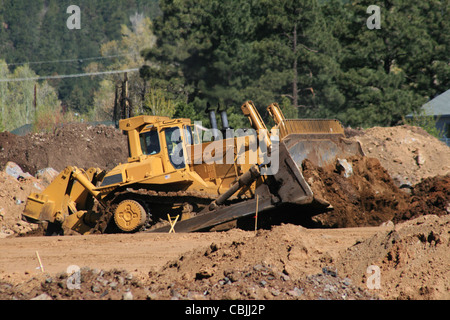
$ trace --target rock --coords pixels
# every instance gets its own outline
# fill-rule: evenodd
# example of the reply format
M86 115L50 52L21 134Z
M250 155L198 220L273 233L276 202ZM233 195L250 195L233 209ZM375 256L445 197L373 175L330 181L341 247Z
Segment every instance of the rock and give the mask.
M416 161L416 162L419 167L424 165L425 163L425 158L420 149L417 148L414 153L415 153L415 157L414 157Z
M333 277L337 277L337 269L333 267L325 267L321 269L323 270L322 271L324 275L329 275Z
M101 290L100 286L96 285L93 285L91 288L92 292L97 293L99 293Z
M42 300L40 301L49 300L53 300L52 297L45 293L44 293L30 300Z
M158 300L158 295L157 293L149 292L147 294L147 299L150 300Z
M394 223L390 220L381 224L382 227L387 227L391 229L394 229L395 227Z
M276 297L277 296L279 296L281 292L279 290L275 289L271 289L271 291L270 291L272 295Z
M342 282L345 286L349 286L352 285L352 280L348 278L345 278Z
M403 176L399 175L393 175L392 178L397 187L404 189L411 189L413 186L411 182L411 181L408 180L408 177Z
M214 270L211 268L203 266L196 274L195 280L201 280L211 278L214 274Z
M234 282L238 281L239 277L238 276L234 270L226 270L224 271L224 275L230 282Z
M0 232L0 239L4 239L10 236L10 234L2 232Z
M289 295L294 297L298 297L302 295L303 294L303 290L296 287L292 290L290 290L286 293Z
M27 179L33 177L28 173L24 173L23 171L16 163L12 162L8 162L6 165L4 170L7 174L16 179L23 178Z
M127 274L125 278L126 280L131 281L133 279L133 275L130 273L128 274Z
M335 286L328 284L326 284L323 290L325 292L336 292L337 290Z
M55 178L59 175L59 172L52 168L47 168L37 171L36 176L37 179L43 180L44 183L48 184L52 183Z
M122 299L126 301L130 301L134 299L133 294L132 295L131 291L128 291L124 293L122 297Z
M353 174L353 170L352 166L347 160L343 159L337 159L336 168L337 169L339 173L343 174L344 177L347 178L351 177Z
M109 282L109 286L110 286L112 290L116 290L118 285L119 284L115 281L114 281L110 283Z

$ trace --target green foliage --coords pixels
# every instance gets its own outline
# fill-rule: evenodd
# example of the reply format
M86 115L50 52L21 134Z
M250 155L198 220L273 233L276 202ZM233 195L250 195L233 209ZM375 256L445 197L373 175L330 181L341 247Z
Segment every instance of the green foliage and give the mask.
M48 130L58 122L61 111L61 104L57 97L56 91L46 82L38 83L31 81L22 81L12 82L0 82L0 131L6 130L10 131L26 124L32 124L36 130L44 129ZM0 61L0 77L3 79L32 78L37 76L27 65L17 67L12 74L1 59Z
M148 64L142 76L164 83L169 92L184 96L197 112L209 101L212 105L223 103L228 106L238 106L246 100L253 100L262 112L268 104L277 101L288 108L293 107L298 111L289 111L290 116L337 118L350 126L394 125L400 122L403 116L417 109L431 97L446 90L450 79L448 56L450 50L449 31L449 8L447 0L430 2L397 0L381 3L381 30L369 30L366 25L368 6L373 4L370 0L348 1L284 0L213 0L207 1L183 0L177 1L161 0L160 5L163 15L155 20L155 33L158 39L155 48L145 51Z
M443 138L444 132L436 127L436 123L439 121L439 117L434 117L433 115L429 115L424 108L423 108L418 111L413 113L411 118L403 117L403 122L408 125L412 126L421 127L431 135L439 139Z
M375 3L369 0L351 2L340 7L335 1L325 5L327 12L333 16L332 28L342 47L342 53L339 58L341 73L337 81L339 89L347 98L342 108L331 110L348 125L367 127L377 125L389 126L399 123L403 116L416 110L431 97L448 89L435 79L440 78L449 83L449 74L441 75L433 66L441 65L445 59L440 50L450 50L450 43L443 39L438 24L448 30L448 16L444 19L445 11L448 15L448 1L439 1L425 2L417 0L398 0L380 3L381 13L381 30L369 30L366 26L366 21L369 16L366 12L368 6ZM440 83L440 89L435 85Z
M175 103L171 100L166 98L164 92L160 89L151 89L145 96L144 104L144 108L145 114L156 116L164 116L172 118L176 111Z
M156 0L79 0L75 2L70 0L1 0L0 5L0 59L4 59L9 63L80 59L74 62L29 64L38 75L61 75L83 73L92 61L81 58L96 57L101 56L101 45L109 41L121 39L122 35L122 24L130 28L132 24L130 18L138 13L152 18L161 13ZM58 98L62 100L63 104L80 113L87 113L89 108L93 104L94 94L99 85L100 78L84 78L53 80L49 82L58 92ZM66 13L66 9L75 3L81 10L81 30L68 30L66 22L70 15ZM111 59L104 59L105 65L108 69L116 62Z
M82 8L82 30L70 31L65 26L67 16L65 9L72 3L68 0L3 0L0 9L0 57L9 62L69 59L102 55L105 59L98 61L80 61L73 63L31 65L32 70L19 66L0 66L0 76L30 76L33 72L43 75L76 73L135 67L141 67L139 73L129 75L130 98L138 114L147 112L188 118L208 124L209 120L205 110L207 102L227 108L231 125L236 128L249 126L239 107L247 100L253 100L267 122L266 106L278 101L287 118L337 118L346 125L368 127L376 125L386 126L400 124L404 115L417 111L429 99L447 90L450 82L450 66L447 61L450 50L450 7L447 0L394 0L375 3L370 0L343 1L337 0L160 0L158 5L156 0L101 0L97 1L79 0L77 4ZM111 118L115 86L124 78L120 76L54 80L47 83L58 91L57 98L72 110L97 120ZM31 84L0 84L0 128L33 120L30 105ZM374 4L381 7L381 30L369 30L366 25L368 6ZM19 107L17 112L6 107L6 97ZM113 59L107 57L123 53L129 56ZM431 127L431 122L422 125Z

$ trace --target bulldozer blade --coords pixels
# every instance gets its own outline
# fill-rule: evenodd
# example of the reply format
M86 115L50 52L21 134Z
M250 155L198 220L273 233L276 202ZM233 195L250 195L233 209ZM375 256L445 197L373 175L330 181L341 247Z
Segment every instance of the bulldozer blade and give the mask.
M346 158L357 155L364 156L364 153L359 142L352 141L342 137L341 135L329 134L291 134L286 137L283 140L294 162L301 168L303 161L307 159L317 166L322 167L329 165L333 165L337 158L345 159Z
M199 215L190 219L178 222L174 227L174 231L177 233L187 233L207 231L214 227L222 224L255 214L256 210L256 199L252 199L230 205L217 208L217 209L211 212ZM275 208L270 198L260 198L258 201L259 213L264 213ZM168 233L172 226L166 226L160 228L146 231L150 233Z

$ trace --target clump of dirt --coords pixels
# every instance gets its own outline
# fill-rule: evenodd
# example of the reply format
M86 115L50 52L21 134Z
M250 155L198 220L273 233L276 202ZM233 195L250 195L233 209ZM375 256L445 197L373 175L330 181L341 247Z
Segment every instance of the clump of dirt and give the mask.
M345 251L335 263L341 274L352 279L356 285L361 285L367 282L369 276L366 272L368 266L373 265L379 268L380 289L376 290L383 299L417 299L448 300L450 296L450 215L440 217L433 215L427 215L395 226L393 230L379 233L367 240L356 244Z
M412 186L421 182L422 179L439 175L446 175L450 173L450 148L444 143L426 132L422 128L405 125L394 127L376 127L365 130L346 130L350 139L360 141L364 151L367 156L379 159L383 167L387 169L397 186L407 185Z
M439 176L427 178L415 186L411 189L410 202L406 211L396 213L393 221L396 223L415 218L424 215L436 215L440 216L450 214L450 174L443 176Z
M85 124L68 124L59 128L52 133L33 133L23 136L19 136L6 132L0 133L0 167L3 167L7 162L12 161L18 164L24 171L29 173L34 176L38 170L50 167L58 171L62 171L66 167L70 165L86 169L93 167L99 167L100 169L109 170L115 167L117 164L126 162L128 155L128 149L126 136L120 131L111 126L100 125L96 126L92 126Z
M428 178L415 186L405 190L397 187L389 174L378 159L358 156L346 159L352 168L352 173L347 178L339 168L339 164L322 168L316 166L306 159L303 164L303 175L316 196L325 200L333 206L334 210L313 217L313 221L320 227L330 227L334 228L372 226L378 226L389 221L398 222L429 214L445 215L450 213L450 175Z
M378 160L374 158L356 156L345 160L352 166L352 174L347 178L336 167L330 166L324 168L316 166L306 159L303 164L303 174L314 194L330 203L334 209L330 212L318 215L312 218L319 227L340 227L376 226L393 219L397 212L403 212L408 206L408 195L396 187L387 171L383 168Z
M265 230L259 231L258 235L245 241L219 245L213 243L209 248L191 252L168 264L159 273L150 275L151 283L149 287L155 299L182 299L243 300L255 299L274 300L297 299L303 300L318 299L375 299L376 295L353 285L350 279L340 277L335 269L330 266L334 260L328 253L318 251L308 242L304 242L304 228L292 225L275 226L271 231Z

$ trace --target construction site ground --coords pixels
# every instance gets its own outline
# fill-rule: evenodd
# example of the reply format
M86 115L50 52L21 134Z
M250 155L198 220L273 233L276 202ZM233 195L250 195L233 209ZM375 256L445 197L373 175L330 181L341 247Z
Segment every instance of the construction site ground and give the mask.
M0 132L0 214L0 300L61 300L78 299L101 300L306 300L329 299L335 300L400 299L434 300L450 298L450 148L419 128L403 126L391 128L374 128L366 130L347 130L348 136L361 142L367 157L346 159L352 164L353 174L347 178L335 167L317 168L307 161L303 164L303 173L316 195L332 203L334 211L314 217L309 225L299 225L287 220L257 231L234 229L223 232L184 234L153 234L149 233L54 237L43 237L40 228L20 220L27 196L32 192L42 191L55 174L69 165L110 169L127 158L127 139L115 128L103 126L69 125L49 134L32 134L22 137Z

